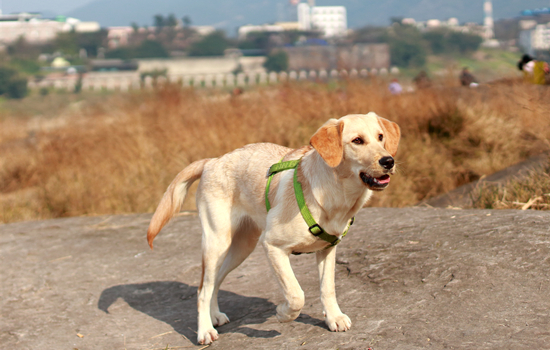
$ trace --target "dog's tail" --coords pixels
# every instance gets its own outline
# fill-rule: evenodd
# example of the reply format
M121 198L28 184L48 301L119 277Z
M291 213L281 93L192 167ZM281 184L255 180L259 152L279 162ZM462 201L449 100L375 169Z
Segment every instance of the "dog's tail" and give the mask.
M201 177L205 164L212 159L203 159L192 163L179 173L169 186L163 196L151 220L147 234L147 240L152 250L153 248L153 241L154 239L162 229L180 209L183 202L192 183Z

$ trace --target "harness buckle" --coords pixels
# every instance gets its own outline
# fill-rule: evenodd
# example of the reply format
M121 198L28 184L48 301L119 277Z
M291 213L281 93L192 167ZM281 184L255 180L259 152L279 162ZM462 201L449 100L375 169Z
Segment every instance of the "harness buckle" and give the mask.
M308 230L309 230L309 232L315 236L318 236L324 232L322 228L317 224L310 226Z

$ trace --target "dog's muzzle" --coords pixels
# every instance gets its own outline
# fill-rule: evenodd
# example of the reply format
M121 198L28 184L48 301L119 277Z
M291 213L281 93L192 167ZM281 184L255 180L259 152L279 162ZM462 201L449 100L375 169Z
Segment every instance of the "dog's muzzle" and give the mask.
M379 177L378 178L372 177L361 171L360 176L361 180L368 186L373 190L383 190L389 185L390 181L390 176L386 174Z

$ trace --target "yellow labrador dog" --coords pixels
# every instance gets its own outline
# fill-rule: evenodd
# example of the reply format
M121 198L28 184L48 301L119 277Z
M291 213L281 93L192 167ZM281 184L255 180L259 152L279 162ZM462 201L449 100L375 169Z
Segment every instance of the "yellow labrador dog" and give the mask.
M290 254L311 253L315 251L320 279L321 299L326 323L331 331L347 331L351 326L351 320L339 308L335 294L335 244L351 224L350 220L368 201L373 191L380 191L386 188L395 169L394 160L400 137L399 125L371 113L364 115L351 115L327 121L311 138L309 146L294 150L281 146L267 143L251 144L220 157L196 161L180 172L167 189L151 221L147 235L151 249L153 241L164 225L178 212L191 184L201 177L196 196L196 201L202 228L202 277L198 292L198 344L210 344L219 337L215 327L229 322L228 317L219 310L217 296L221 284L227 274L241 264L254 249L259 239L264 249L284 294L285 302L277 306L277 317L280 322L288 322L297 318L304 304L304 294L292 270L289 259ZM268 169L282 160L295 165L292 169L285 169L273 175L267 191L266 186ZM298 199L297 181L300 186L301 195L310 216L308 223Z

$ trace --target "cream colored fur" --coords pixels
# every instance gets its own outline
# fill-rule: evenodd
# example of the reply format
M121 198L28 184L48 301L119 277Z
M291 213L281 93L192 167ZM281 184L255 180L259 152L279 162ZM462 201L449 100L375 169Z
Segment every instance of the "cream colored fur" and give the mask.
M162 228L178 211L192 182L201 178L197 192L196 201L203 230L202 247L203 272L198 294L198 343L209 344L219 337L214 327L230 322L228 317L218 309L217 295L220 285L228 273L242 263L260 240L286 300L276 308L279 322L288 322L297 318L304 304L304 294L292 270L289 259L291 253L316 252L320 280L321 298L326 323L331 331L347 331L351 326L351 319L341 312L336 299L334 279L336 246L325 250L328 244L312 235L300 213L294 195L292 169L275 175L271 185L269 197L272 209L266 213L264 194L269 167L283 158L287 160L303 158L298 173L308 207L316 221L329 234L340 236L349 221L367 202L375 188L362 181L360 174L364 173L371 177L378 178L386 174L393 174L395 166L388 170L379 164L381 158L395 155L400 136L398 125L369 112L365 115L352 115L330 120L313 135L309 146L295 150L273 144L263 143L249 145L218 158L201 160L191 164L176 177L165 193L151 221L147 236L150 246ZM364 143L358 144L359 137Z

